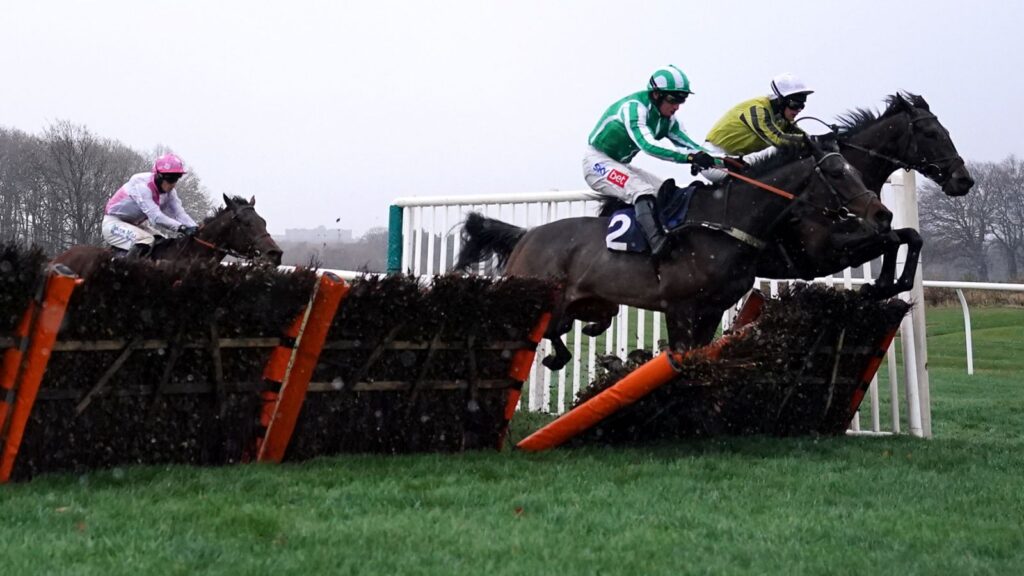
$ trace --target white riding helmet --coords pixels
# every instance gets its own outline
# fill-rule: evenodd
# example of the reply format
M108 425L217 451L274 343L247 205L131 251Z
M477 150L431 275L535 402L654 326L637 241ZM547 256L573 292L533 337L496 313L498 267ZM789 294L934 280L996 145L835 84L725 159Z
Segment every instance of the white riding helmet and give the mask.
M815 92L806 86L804 82L792 74L788 73L783 73L774 77L771 82L771 92L770 97L781 99L800 94L806 95Z

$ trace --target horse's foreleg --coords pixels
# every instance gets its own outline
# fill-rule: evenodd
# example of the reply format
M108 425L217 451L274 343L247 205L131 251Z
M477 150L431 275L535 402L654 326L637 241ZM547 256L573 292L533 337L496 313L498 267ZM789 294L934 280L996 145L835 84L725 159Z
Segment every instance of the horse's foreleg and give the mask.
M712 341L721 321L724 310L719 310L716 308L702 309L697 315L694 324L694 343L695 347L703 346L708 344Z
M687 304L673 306L665 312L668 335L671 348L677 350L687 350L694 347L696 342L695 327L695 309L693 305Z
M868 298L872 298L883 299L891 296L895 280L895 276L898 252L900 242L898 236L894 232L890 232L884 244L882 252L882 264L880 272L877 278L872 283L866 284L861 288L861 293Z
M894 241L888 245L883 255L883 264L881 273L873 285L865 285L862 291L866 296L880 300L890 298L904 291L912 289L916 274L919 257L923 242L919 233L910 227L892 231ZM899 279L895 279L895 269L899 246L907 244L907 254L905 263Z
M688 350L709 344L713 339L721 321L723 310L715 306L692 304L694 305L679 306L666 313L669 335L672 346L675 350L682 351Z
M923 242L922 238L918 232L911 228L905 228L894 231L901 243L906 244L908 248L903 270L899 280L895 283L893 295L912 289L916 275L918 261Z

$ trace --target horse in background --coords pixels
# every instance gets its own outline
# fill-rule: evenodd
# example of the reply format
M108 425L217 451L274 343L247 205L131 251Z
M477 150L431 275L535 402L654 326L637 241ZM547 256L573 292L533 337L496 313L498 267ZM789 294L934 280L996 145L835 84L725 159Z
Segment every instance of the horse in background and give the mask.
M975 183L946 130L922 96L906 93L886 97L886 108L880 114L864 108L856 109L840 116L838 125L831 126L844 157L861 172L865 186L879 196L883 186L893 172L899 169L916 170L940 186L948 196L962 196L969 192ZM871 297L886 298L912 288L922 243L919 232L911 228L901 228L879 236L872 242L861 241L856 249L838 249L831 258L809 258L800 250L799 243L793 240L781 242L767 252L758 265L758 276L766 278L800 278L808 280L835 273L852 266L859 266L882 255L882 267L875 283L864 286L863 291ZM896 279L896 261L900 245L907 245L907 259L900 277Z
M240 197L231 198L224 194L225 205L203 221L194 237L182 236L156 241L147 259L163 261L220 260L229 256L275 265L280 264L283 253L266 229L266 221L255 211L255 197L247 201ZM108 247L88 246L74 246L56 257L52 262L63 264L82 277L88 277L98 262L116 257L114 253L123 251Z

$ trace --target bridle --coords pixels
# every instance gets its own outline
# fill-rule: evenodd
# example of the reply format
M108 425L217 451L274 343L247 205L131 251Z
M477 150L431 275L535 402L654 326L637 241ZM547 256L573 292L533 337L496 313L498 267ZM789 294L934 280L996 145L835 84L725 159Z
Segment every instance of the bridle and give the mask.
M930 160L922 155L918 161L908 162L872 149L837 138L838 144L843 147L859 151L871 157L885 161L904 170L914 170L934 181L941 187L948 183L953 173L964 165L964 160L957 154ZM937 115L926 113L918 117L911 117L907 123L907 129L900 147L901 151L898 155L903 158L911 158L918 155L918 145L915 136L915 128L917 123L927 120L937 120ZM838 134L838 127L824 122L817 118L811 117L805 117L804 119L814 120L826 125ZM942 164L947 165L943 169Z
M821 211L822 215L838 222L844 222L852 218L860 218L849 210L848 206L863 196L871 194L868 189L850 198L846 198L837 190L822 172L821 165L829 158L835 156L843 159L839 152L828 152L816 161L813 174L808 176L808 179L816 174L839 204L839 208L832 208L815 204L806 199L805 195L795 195L760 181L732 171L724 170L730 176L777 195L795 203L804 203ZM798 187L807 188L806 180ZM792 210L792 204L786 211Z
M261 257L263 253L256 246L258 242L271 236L269 232L264 232L251 240L246 250L246 255L231 249L222 247L214 243L201 239L196 236L189 237L191 241L214 251L223 256L229 256L243 260L252 260ZM247 205L236 208L231 208L233 212L232 221L237 221L239 211L246 209L254 210L253 206Z

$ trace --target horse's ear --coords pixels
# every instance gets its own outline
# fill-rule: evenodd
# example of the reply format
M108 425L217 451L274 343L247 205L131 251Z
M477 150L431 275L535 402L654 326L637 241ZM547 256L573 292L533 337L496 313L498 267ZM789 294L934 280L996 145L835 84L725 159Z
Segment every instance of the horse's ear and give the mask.
M230 208L231 206L232 208L232 202L230 198L225 194L222 194L226 206Z
M249 203L251 206L255 206L255 196L252 196L250 199Z

